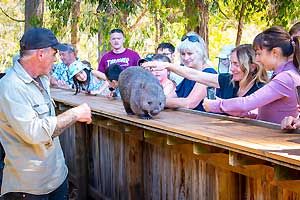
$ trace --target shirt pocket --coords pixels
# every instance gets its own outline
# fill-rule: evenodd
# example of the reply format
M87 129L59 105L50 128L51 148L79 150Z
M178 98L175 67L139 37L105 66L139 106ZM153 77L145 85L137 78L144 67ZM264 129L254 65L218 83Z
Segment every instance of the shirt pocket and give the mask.
M37 104L33 105L33 109L34 109L38 117L39 116L41 118L45 116L48 116L50 112L49 106L48 104L50 103L45 103L41 104Z

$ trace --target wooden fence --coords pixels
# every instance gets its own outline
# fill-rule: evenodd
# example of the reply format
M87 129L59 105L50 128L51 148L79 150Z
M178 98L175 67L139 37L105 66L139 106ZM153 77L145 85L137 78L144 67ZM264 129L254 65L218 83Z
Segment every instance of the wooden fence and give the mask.
M57 104L57 111L61 112L70 107L86 102L90 105L93 111L93 123L89 125L78 123L68 129L60 137L69 171L69 177L76 199L189 199L212 200L217 199L232 200L236 199L263 200L300 199L300 183L299 179L300 161L300 135L296 133L283 133L277 125L255 121L211 114L169 110L165 110L152 120L142 120L135 117L127 116L120 100L109 100L99 97L81 95L75 96L70 92L65 90L53 89L52 94Z

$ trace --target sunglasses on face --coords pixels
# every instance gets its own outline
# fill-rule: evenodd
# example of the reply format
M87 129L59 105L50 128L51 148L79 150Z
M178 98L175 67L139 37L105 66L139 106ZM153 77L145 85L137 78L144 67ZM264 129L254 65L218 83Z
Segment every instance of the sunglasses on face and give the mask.
M187 41L194 42L200 42L200 41L198 37L194 35L191 35L189 36L186 35L182 37L181 40L182 41L186 40L187 39L189 40Z

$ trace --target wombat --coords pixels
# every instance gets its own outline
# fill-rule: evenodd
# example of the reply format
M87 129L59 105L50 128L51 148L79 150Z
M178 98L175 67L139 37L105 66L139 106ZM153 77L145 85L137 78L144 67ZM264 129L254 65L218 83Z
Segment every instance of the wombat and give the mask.
M121 72L120 77L119 75L118 85L125 110L128 115L136 114L139 118L144 119L150 119L164 109L166 98L164 94L163 89L158 79L150 72L140 67L129 67Z

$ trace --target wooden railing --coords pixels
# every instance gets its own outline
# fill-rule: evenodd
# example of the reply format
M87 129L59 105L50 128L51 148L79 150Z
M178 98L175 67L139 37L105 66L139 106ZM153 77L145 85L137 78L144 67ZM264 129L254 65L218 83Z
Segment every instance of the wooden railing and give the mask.
M70 183L76 188L77 199L199 199L203 200L224 199L268 199L272 200L281 199L300 199L300 136L297 132L291 133L282 132L279 126L274 124L213 114L180 110L165 110L151 120L143 120L133 116L127 116L120 100L109 100L100 96L73 95L73 92L57 89L52 89L51 93L57 104L57 111L61 112L71 107L85 102L89 104L93 111L93 123L89 125L78 123L68 129L60 137L69 170Z

